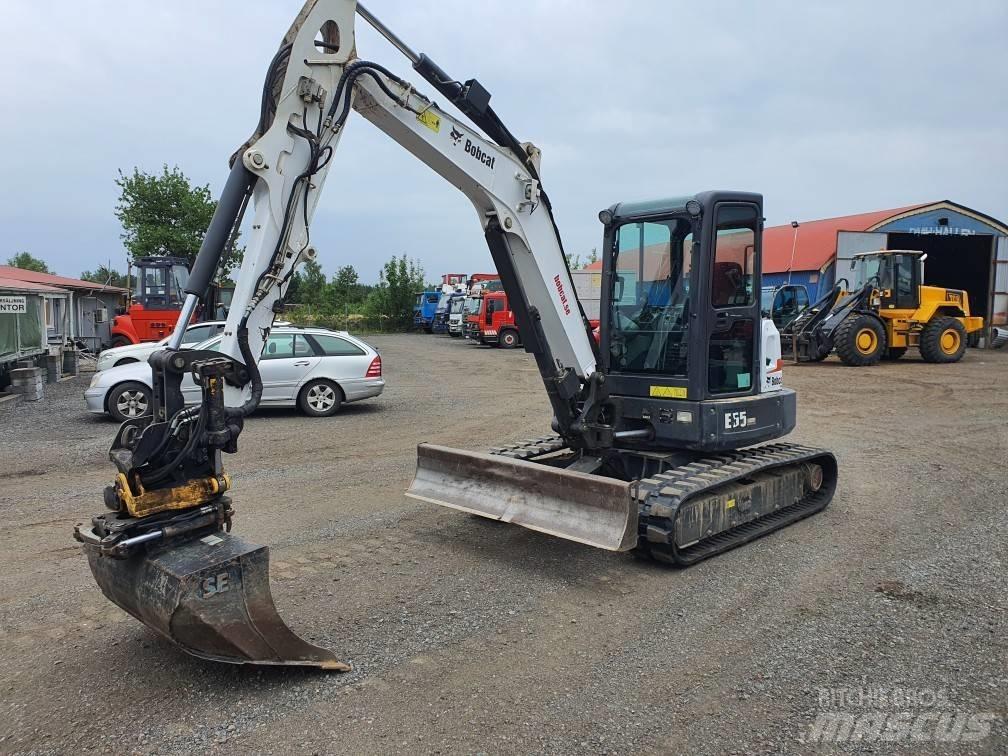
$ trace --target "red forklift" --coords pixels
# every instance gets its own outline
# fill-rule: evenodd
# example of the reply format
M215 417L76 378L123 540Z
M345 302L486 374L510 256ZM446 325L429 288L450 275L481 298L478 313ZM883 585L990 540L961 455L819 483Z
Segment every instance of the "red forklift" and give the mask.
M111 324L111 346L115 347L144 342L158 341L171 334L178 319L185 296L184 288L188 282L189 271L186 258L167 256L150 256L136 259L130 267L135 269L129 301L126 308L114 317ZM206 304L193 321L226 319L234 288L213 286Z

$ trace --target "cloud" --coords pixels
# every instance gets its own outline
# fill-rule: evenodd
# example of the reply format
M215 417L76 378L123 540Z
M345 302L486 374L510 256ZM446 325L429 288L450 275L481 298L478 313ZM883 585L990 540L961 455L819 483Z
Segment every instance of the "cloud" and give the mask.
M1000 218L1008 217L1008 95L1003 85L1003 44L1008 8L1003 2L941 3L750 3L739 0L711 3L491 0L485 2L372 0L369 8L420 52L425 51L458 79L477 78L491 91L495 108L517 135L543 148L543 174L568 251L584 253L599 244L598 210L620 200L673 195L719 187L762 191L770 223L816 218L948 197ZM107 260L120 267L125 256L114 215L116 170L178 164L195 182L223 186L227 158L252 130L264 68L299 7L296 1L130 3L8 1L0 34L0 89L6 98L0 136L7 149L0 188L0 218L6 243L0 259L25 248L71 276ZM419 258L432 278L445 270L484 270L492 265L472 209L461 195L359 117L341 141L312 230L326 270L353 263L366 281L375 279L382 261L402 251ZM429 89L387 43L358 21L358 52Z

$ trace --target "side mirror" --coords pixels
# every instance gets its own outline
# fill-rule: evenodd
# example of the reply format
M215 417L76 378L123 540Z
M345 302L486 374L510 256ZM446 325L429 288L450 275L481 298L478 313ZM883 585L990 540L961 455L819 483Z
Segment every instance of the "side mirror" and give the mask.
M856 266L856 259L852 259L851 261L850 268L852 270L854 270Z

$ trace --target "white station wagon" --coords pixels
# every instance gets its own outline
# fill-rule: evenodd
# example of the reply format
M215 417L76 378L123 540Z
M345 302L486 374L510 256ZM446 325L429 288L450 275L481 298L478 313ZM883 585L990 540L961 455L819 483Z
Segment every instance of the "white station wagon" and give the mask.
M114 367L135 362L145 362L152 353L167 344L171 337L166 337L157 342L145 342L117 347L111 347L102 351L97 359L96 370L101 371ZM225 326L225 321L214 321L194 324L186 327L181 346L190 348L209 339L222 332Z
M308 416L323 417L335 414L342 404L380 395L385 387L380 354L367 343L347 333L320 328L305 328L290 326L274 326L265 344L259 367L263 385L262 406L298 406ZM152 373L147 362L135 362L110 368L96 373L85 393L86 409L95 414L106 413L119 422L151 413ZM187 404L197 404L200 399L200 389L190 376L185 376L181 388ZM203 350L217 350L223 337L217 336L192 347Z

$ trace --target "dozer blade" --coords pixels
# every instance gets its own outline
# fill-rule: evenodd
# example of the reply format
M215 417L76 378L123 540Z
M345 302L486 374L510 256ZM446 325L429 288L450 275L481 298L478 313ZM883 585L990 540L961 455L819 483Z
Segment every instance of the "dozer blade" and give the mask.
M340 661L329 651L302 640L287 627L276 611L269 588L269 547L249 543L236 536L222 532L184 543L154 548L126 559L103 556L95 545L84 545L93 575L106 597L147 626L194 656L227 663L311 666L334 671L347 671L351 668Z
M407 496L608 550L625 551L634 548L637 542L638 506L631 496L631 483L507 457L455 449L429 444L419 444L417 452L417 470Z

